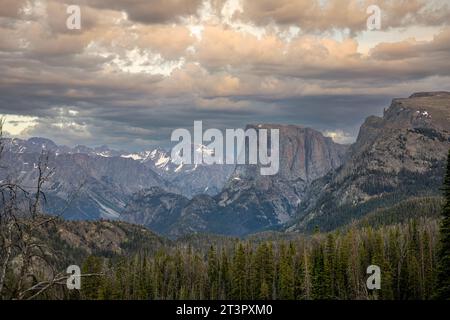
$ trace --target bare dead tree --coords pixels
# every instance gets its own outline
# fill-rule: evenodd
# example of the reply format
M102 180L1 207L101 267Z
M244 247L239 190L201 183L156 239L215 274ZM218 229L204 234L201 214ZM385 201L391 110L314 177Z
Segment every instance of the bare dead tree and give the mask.
M19 183L10 178L0 182L0 299L33 299L57 285L64 285L69 275L57 270L54 261L59 254L46 242L43 236L51 223L55 223L59 215L51 216L45 215L42 211L42 204L47 202L43 188L44 184L49 181L54 172L49 166L49 155L43 151L39 158L37 166L37 176L35 185L32 189L21 187ZM0 162L1 162L5 144L2 133L3 119L0 119ZM9 276L13 280L7 281Z

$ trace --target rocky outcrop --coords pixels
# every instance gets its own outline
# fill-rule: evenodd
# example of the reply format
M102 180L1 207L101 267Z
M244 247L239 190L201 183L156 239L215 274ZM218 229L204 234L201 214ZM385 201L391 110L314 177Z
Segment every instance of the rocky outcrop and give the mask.
M383 117L370 116L361 127L356 143L352 145L343 166L331 174L313 183L305 196L306 201L299 211L299 220L290 228L295 230L310 229L317 225L325 229L331 229L361 216L379 207L388 206L408 197L438 194L441 185L447 153L450 147L450 93L444 92L415 93L408 98L393 100L391 105L384 113Z
M334 143L331 138L325 137L319 132L310 128L291 125L259 125L255 126L248 126L257 129L272 129L276 128L280 130L280 166L278 174L272 176L268 175L261 175L259 165L239 165L222 192L218 196L220 206L227 207L233 206L233 210L238 210L244 213L250 208L254 215L261 215L269 221L271 225L285 222L290 219L304 199L306 187L313 181L325 175L331 170L338 168L342 163L347 146Z

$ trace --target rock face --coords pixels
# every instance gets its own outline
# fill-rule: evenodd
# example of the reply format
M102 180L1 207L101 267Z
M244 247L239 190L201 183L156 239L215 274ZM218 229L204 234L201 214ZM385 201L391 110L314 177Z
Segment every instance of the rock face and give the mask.
M261 176L259 165L238 165L223 190L215 196L201 195L193 197L190 201L184 197L177 197L169 193L151 192L136 195L133 202L128 206L123 217L126 221L144 224L154 230L174 237L189 233L206 232L233 235L243 235L279 225L290 220L297 211L304 197L307 186L314 180L323 176L341 165L347 147L335 143L329 138L324 137L321 133L312 129L296 126L259 125L246 127L257 129L280 129L280 168L278 174L270 176ZM157 226L153 221L164 220L166 216L174 223L170 226ZM179 200L175 203L171 201L169 206L164 206L168 199ZM136 219L136 212L147 212L144 214L139 214ZM176 215L178 219L173 220Z
M225 187L218 197L220 206L230 206L234 209L244 213L248 209L267 212L263 216L269 219L270 224L284 223L290 219L304 198L306 187L313 181L325 175L331 170L338 168L341 164L347 147L333 142L331 138L325 137L319 132L313 129L290 125L260 125L256 126L248 126L257 129L279 129L280 135L280 165L278 174L271 176L261 175L259 165L239 165Z
M363 215L378 207L389 206L401 200L412 196L438 194L441 185L447 153L450 147L450 92L427 92L414 94L407 99L394 99L382 118L373 116L369 117L361 127L356 143L352 145L343 166L331 174L314 182L309 189L305 198L308 199L301 207L298 220L290 229L310 229L317 225L325 229L330 229Z

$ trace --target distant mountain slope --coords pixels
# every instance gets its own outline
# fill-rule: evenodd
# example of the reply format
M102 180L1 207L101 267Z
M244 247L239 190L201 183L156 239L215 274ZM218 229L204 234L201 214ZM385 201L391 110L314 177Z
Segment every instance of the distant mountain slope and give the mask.
M101 218L118 219L131 195L142 190L157 186L171 192L182 194L188 197L201 193L216 194L220 191L233 170L235 166L198 166L190 165L178 166L172 162L168 153L160 148L133 154L123 151L112 150L105 146L94 148L79 145L73 148L56 145L53 141L43 138L31 138L27 140L17 139L3 139L4 150L2 160L3 167L0 173L0 180L13 179L25 186L34 186L38 174L37 167L41 153L45 152L48 156L48 167L54 169L54 173L49 181L44 185L47 198L45 209L48 213L59 214L68 219L82 219L93 220Z
M311 230L316 225L326 230L332 229L381 207L389 207L404 199L415 196L439 195L447 153L450 147L450 92L428 92L414 94L407 99L394 99L382 118L373 116L369 117L361 127L356 143L352 145L343 166L325 177L314 182L308 190L305 202L299 211L299 217L289 230Z
M157 185L167 187L167 183L157 174L140 163L132 160L118 157L108 157L98 156L81 153L59 153L55 150L45 148L48 152L48 168L53 169L54 173L44 185L44 191L48 200L45 204L45 209L48 213L59 214L68 219L83 219L92 220L102 218L117 219L125 205L130 195L142 189ZM0 173L1 179L13 179L28 188L30 192L35 192L32 188L36 184L38 173L37 168L41 153L27 148L21 145L19 154L13 150L6 148L2 156L2 164L4 168Z
M170 153L161 148L158 148L151 151L147 151L131 154L121 154L122 157L133 159L142 163L161 176L165 180L171 184L170 190L190 198L196 195L201 194L215 195L219 193L234 170L234 165L175 164L172 160ZM200 153L207 152L206 146L194 146L194 152Z
M127 221L143 224L155 231L175 237L191 233L204 232L231 235L243 235L273 227L290 220L303 200L306 188L313 180L321 177L331 170L340 166L347 147L335 143L329 138L324 137L321 133L312 129L289 125L259 125L247 127L258 129L271 129L276 128L280 130L280 169L277 175L269 176L260 175L259 165L239 165L225 186L224 190L214 197L207 195L199 195L189 199L155 189L135 195L121 217Z
M181 212L185 205L189 202L188 198L181 195L168 192L158 187L154 187L149 189L141 191L133 195L121 216L122 219L128 222L147 226L150 229L162 234L168 233L172 225L180 218Z
M52 258L55 259L54 263L64 269L71 264L76 264L81 265L86 258L90 255L105 257L131 256L136 253L144 250L148 253L154 253L164 247L169 247L171 244L169 240L160 237L144 227L118 221L108 221L104 220L96 221L69 221L61 219L56 219L51 222L42 224L36 232L37 237L53 250ZM49 217L42 217L43 220Z

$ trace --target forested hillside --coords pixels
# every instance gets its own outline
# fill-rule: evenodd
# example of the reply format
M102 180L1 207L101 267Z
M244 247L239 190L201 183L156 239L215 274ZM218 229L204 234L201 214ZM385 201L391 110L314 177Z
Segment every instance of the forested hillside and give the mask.
M82 264L82 274L99 274L99 276L83 278L81 291L52 290L45 293L41 298L98 299L429 299L433 296L436 273L436 259L439 227L437 219L423 218L376 229L369 227L354 227L328 234L317 233L308 237L298 235L287 241L236 240L224 238L216 239L215 244L209 248L197 247L186 240L164 246L154 251L144 248L132 254L119 256L89 255ZM367 267L374 264L381 268L381 290L369 291L366 286Z

